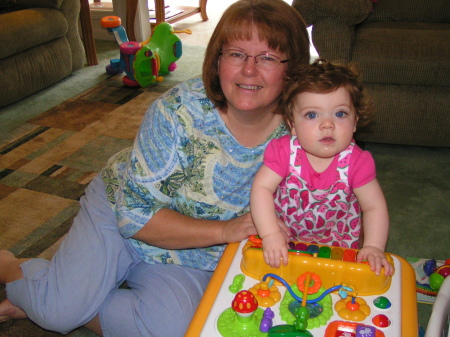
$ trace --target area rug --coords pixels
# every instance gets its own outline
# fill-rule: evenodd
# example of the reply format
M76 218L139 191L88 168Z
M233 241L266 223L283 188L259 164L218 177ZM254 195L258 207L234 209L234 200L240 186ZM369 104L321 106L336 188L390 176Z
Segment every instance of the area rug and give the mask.
M9 250L19 257L39 257L50 258L67 232L79 208L79 200L88 184L104 165L109 157L125 147L131 146L143 116L152 101L178 82L171 80L146 88L130 88L123 85L122 76L117 75L30 120L14 132L15 138L0 148L0 248ZM0 323L0 336L51 336L58 335L41 329L26 320L12 322ZM83 329L69 336L87 336L87 329ZM0 289L0 300L6 298L3 285Z
M121 76L114 76L84 93L61 104L32 119L22 127L22 135L0 149L0 233L0 247L8 249L18 256L35 256L40 254L57 241L66 230L78 208L78 201L87 185L103 166L109 157L124 148L131 145L145 111L154 99L174 85L173 81L166 85L162 83L148 88L131 88L123 86Z

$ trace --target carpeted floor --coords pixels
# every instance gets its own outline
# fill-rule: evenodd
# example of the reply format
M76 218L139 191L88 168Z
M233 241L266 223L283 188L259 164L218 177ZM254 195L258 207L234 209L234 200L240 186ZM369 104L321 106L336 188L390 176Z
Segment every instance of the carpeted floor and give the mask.
M81 95L67 101L28 121L21 129L22 135L1 149L0 194L1 233L0 246L22 256L34 255L40 253L39 249L46 248L52 243L48 236L77 212L77 201L84 192L85 187L102 167L108 158L121 149L131 145L142 117L152 100L171 87L163 84L154 87L150 90L123 87L120 77L116 76L94 87Z
M149 105L155 98L178 82L177 77L149 88L130 89L123 86L120 75L107 79L78 96L67 100L21 124L6 135L0 149L0 247L9 249L16 254L24 257L35 256L50 257L67 231L78 208L78 201L88 183L112 154L125 147L130 146L143 115ZM450 219L449 202L449 182L450 148L432 148L377 144L366 144L366 149L372 152L377 164L379 179L388 200L391 220L391 230L387 250L405 258L409 256L442 259L449 258ZM0 323L0 336L59 336L36 327L28 320ZM419 304L419 323L425 327L431 311L431 305ZM68 335L72 337L93 336L86 329L82 328ZM0 301L5 298L4 287L0 287Z
M162 93L174 85L173 81L144 89L135 89L124 87L120 76L115 76L92 88L86 92L61 104L30 120L19 129L14 131L17 138L0 149L0 159L1 163L0 182L0 248L8 249L18 256L25 257L35 256L50 257L71 225L72 220L78 210L78 200L83 194L86 186L102 167L108 158L119 150L131 145L142 117L151 102ZM26 321L0 323L0 336L48 336L45 332ZM4 286L0 291L0 300L5 299ZM80 333L86 333L85 329L75 332L75 336Z

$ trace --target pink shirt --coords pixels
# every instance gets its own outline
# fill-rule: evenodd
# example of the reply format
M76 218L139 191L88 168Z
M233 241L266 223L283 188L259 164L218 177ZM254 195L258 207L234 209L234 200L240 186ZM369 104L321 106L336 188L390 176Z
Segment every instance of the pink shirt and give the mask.
M372 156L368 151L364 151L359 147L355 145L349 165L349 172L348 181L351 189L363 186L368 183L376 177L375 163ZM288 175L289 171L290 155L290 135L286 135L277 139L273 139L268 145L265 151L264 158L264 164L270 168L279 175L284 178ZM306 159L302 164L301 177L314 189L327 189L335 182L339 179L339 174L337 168L338 155L335 156L333 161L324 172L319 173L314 170L305 154L302 158Z

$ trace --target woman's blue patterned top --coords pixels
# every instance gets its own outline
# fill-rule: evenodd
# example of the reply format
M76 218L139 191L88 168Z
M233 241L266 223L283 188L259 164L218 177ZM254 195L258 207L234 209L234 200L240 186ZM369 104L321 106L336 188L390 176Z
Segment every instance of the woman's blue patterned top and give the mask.
M106 185L108 197L117 218L120 231L124 237L129 238L142 228L156 212L162 208L168 208L198 219L227 220L248 212L250 191L254 175L261 165L264 149L271 139L287 133L285 126L281 124L265 142L254 148L248 148L240 145L229 131L209 99L207 98L201 78L197 77L174 87L155 101L147 111L140 128L133 147L120 152L110 159L102 172L102 177ZM146 263L172 263L209 271L214 270L223 252L225 245L194 249L168 250L155 247L134 239L130 239L133 247Z

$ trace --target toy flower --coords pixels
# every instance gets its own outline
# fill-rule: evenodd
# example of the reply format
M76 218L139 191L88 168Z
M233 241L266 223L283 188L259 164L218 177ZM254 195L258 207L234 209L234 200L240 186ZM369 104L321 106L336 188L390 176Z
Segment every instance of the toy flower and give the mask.
M346 320L355 321L363 321L370 313L370 308L367 304L365 300L359 297L348 297L350 298L340 300L336 303L335 308L336 311L340 317Z
M272 306L278 302L279 302L281 298L281 294L278 289L275 285L269 286L269 284L266 280L256 284L251 288L249 290L255 297L257 300L259 305L263 307L268 307Z

